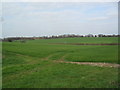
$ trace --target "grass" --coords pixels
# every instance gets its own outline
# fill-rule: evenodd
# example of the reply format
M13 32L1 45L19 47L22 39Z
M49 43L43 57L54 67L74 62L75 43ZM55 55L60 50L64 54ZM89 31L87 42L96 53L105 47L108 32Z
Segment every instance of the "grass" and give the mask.
M3 56L3 64L2 68L3 74L3 88L117 88L118 86L118 69L116 68L105 67L101 67L85 65L79 65L66 63L62 63L52 62L55 60L60 60L62 59L66 61L70 61L81 62L79 61L86 62L99 62L114 63L118 63L118 46L94 46L90 45L90 46L69 45L62 45L48 44L51 43L64 43L65 41L69 43L76 43L80 42L89 43L117 43L117 38L90 38L84 37L86 38L74 38L54 39L50 39L32 40L28 41L25 43L21 43L17 41L11 43L7 42L3 42L3 46L2 50Z
M2 42L0 42L0 88L2 88Z
M33 42L46 43L117 43L118 41L118 37L108 37L110 38L106 37L95 37L97 38L93 37L86 37L80 38L76 37L74 38L63 38L53 39L49 39L43 40L45 39L40 40L36 40ZM32 42L34 41L29 41Z

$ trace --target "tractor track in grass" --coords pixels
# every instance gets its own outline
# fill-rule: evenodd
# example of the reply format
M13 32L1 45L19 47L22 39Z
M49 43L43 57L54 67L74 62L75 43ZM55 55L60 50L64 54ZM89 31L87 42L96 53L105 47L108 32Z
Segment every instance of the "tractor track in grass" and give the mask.
M65 54L65 55L61 57L61 58L57 60L53 60L53 62L62 63L68 63L82 65L89 65L94 66L105 67L109 67L120 68L120 64L111 63L97 62L79 62L65 61L64 58L69 54ZM40 58L40 60L45 60L46 61L47 60L48 61L50 57L54 56L55 55L57 54L51 54L49 55L48 56L44 58ZM18 54L15 55L23 56L30 57L30 56ZM37 62L38 61L34 62L37 63ZM29 62L28 64L30 64ZM39 60L39 59L38 58L38 60ZM33 62L32 63L33 65Z
M82 65L89 65L94 66L105 67L109 67L120 68L120 64L116 64L108 63L96 62L73 62L60 60L59 61L55 61L55 62L60 63L68 63Z
M63 56L58 60L53 60L54 62L61 63L68 63L81 65L85 65L96 66L103 67L107 67L120 68L120 64L111 63L97 62L79 62L65 61L64 58L69 54L66 54ZM49 55L48 56L44 58L40 58L40 60L49 60L49 58L57 54L51 54ZM25 54L24 56L26 56Z
M109 67L120 68L120 64L116 64L114 63L115 64L111 63L97 62L79 62L65 61L64 58L69 54L66 54L63 56L58 60L53 61L59 63L68 63L82 65L89 65L94 66L105 67Z
M51 54L46 57L40 59L42 60L48 60L53 56L57 54L55 53Z

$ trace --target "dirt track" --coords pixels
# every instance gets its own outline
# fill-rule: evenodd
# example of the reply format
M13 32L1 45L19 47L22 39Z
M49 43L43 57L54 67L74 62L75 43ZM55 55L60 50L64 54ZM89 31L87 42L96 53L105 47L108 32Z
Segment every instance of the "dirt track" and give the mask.
M54 62L65 63L70 63L74 64L87 65L95 66L104 67L113 67L118 68L119 67L120 69L120 64L116 64L108 63L103 63L91 62L73 62L61 61L56 61Z

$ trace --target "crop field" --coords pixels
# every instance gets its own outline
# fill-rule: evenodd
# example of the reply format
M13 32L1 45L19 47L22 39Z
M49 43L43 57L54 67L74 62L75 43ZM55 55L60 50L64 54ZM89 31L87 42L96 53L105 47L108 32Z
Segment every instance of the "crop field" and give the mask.
M21 41L9 42L3 42L2 45L2 84L3 88L118 88L119 84L118 75L118 68L117 66L119 65L118 58L118 45L72 45L75 43L90 43L95 44L108 43L106 44L114 43L118 43L118 38L116 37L84 37L80 38L68 38L50 39L28 40L24 43L19 42Z

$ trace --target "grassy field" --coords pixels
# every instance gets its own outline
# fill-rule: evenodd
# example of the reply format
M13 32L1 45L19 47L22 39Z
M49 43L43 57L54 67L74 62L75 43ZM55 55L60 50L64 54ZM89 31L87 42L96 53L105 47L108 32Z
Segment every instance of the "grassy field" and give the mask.
M53 61L60 61L60 60L76 62L97 62L114 63L118 64L118 46L116 45L109 45L101 46L93 45L95 46L89 45L90 46L74 45L64 45L54 44L57 43L118 43L118 38L109 37L101 38L96 38L92 37L88 38L89 37L85 37L83 38L71 38L51 39L31 40L27 41L26 43L22 43L18 41L10 43L11 42L3 42L3 46L2 50L3 56L3 65L2 69L3 73L3 88L55 88L105 88L117 88L118 86L118 70L117 68L107 67L102 67L86 65L81 65L66 63L58 63Z

